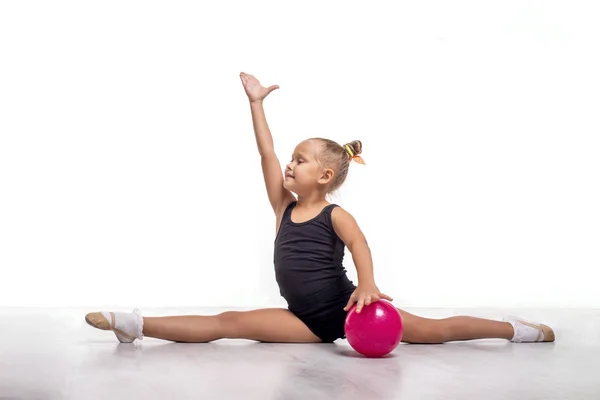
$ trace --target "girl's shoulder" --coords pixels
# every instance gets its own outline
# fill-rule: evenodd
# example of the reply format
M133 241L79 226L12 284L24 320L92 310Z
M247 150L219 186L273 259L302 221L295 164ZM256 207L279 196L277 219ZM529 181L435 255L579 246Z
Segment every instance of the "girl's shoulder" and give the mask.
M342 207L339 205L333 208L331 215L332 224L335 231L338 236L346 245L349 249L356 240L364 240L364 236L356 220L353 215Z

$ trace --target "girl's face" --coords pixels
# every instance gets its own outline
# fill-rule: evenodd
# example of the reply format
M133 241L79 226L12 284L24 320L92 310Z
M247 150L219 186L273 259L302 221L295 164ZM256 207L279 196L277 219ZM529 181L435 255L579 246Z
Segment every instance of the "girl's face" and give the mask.
M318 153L319 149L318 144L308 140L300 143L295 149L291 160L287 165L284 172L285 173L283 186L287 189L299 195L305 195L327 183L330 179L327 178L329 169L324 171L318 160Z

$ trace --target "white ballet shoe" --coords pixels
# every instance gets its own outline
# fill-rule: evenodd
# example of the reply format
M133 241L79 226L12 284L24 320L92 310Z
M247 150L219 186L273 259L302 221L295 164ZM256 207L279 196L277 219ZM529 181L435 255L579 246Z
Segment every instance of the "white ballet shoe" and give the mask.
M509 317L502 320L509 323L513 326L514 331L514 335L510 342L520 343L525 342L525 343L534 342L555 342L555 334L552 328L544 324L530 322L516 317Z
M109 330L114 332L118 340L122 343L131 343L136 339L143 340L143 320L141 313L138 309L134 309L132 313L97 312L89 313L85 316L86 322L92 327L103 330Z

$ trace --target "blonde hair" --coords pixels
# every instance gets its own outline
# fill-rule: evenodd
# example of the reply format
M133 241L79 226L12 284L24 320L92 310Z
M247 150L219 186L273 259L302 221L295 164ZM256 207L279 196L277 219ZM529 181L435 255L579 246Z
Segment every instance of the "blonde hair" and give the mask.
M350 163L354 157L362 153L362 143L358 139L342 145L332 140L324 138L313 138L309 140L319 143L321 148L318 157L319 161L324 168L332 168L334 171L334 177L328 189L328 193L335 191L343 184L346 179L348 172Z

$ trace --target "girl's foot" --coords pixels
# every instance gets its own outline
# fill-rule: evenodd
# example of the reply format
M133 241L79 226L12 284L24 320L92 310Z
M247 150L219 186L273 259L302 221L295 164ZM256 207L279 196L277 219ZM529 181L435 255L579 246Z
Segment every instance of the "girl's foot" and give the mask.
M519 318L513 317L511 318L505 318L504 321L510 323L513 327L514 331L514 335L510 342L522 343L521 342L555 342L555 334L551 327L544 324L529 322Z
M136 339L143 340L143 320L141 313L138 309L134 309L132 313L114 312L100 312L88 313L85 317L86 322L91 326L103 330L110 330L114 332L118 340L122 343L131 343Z

